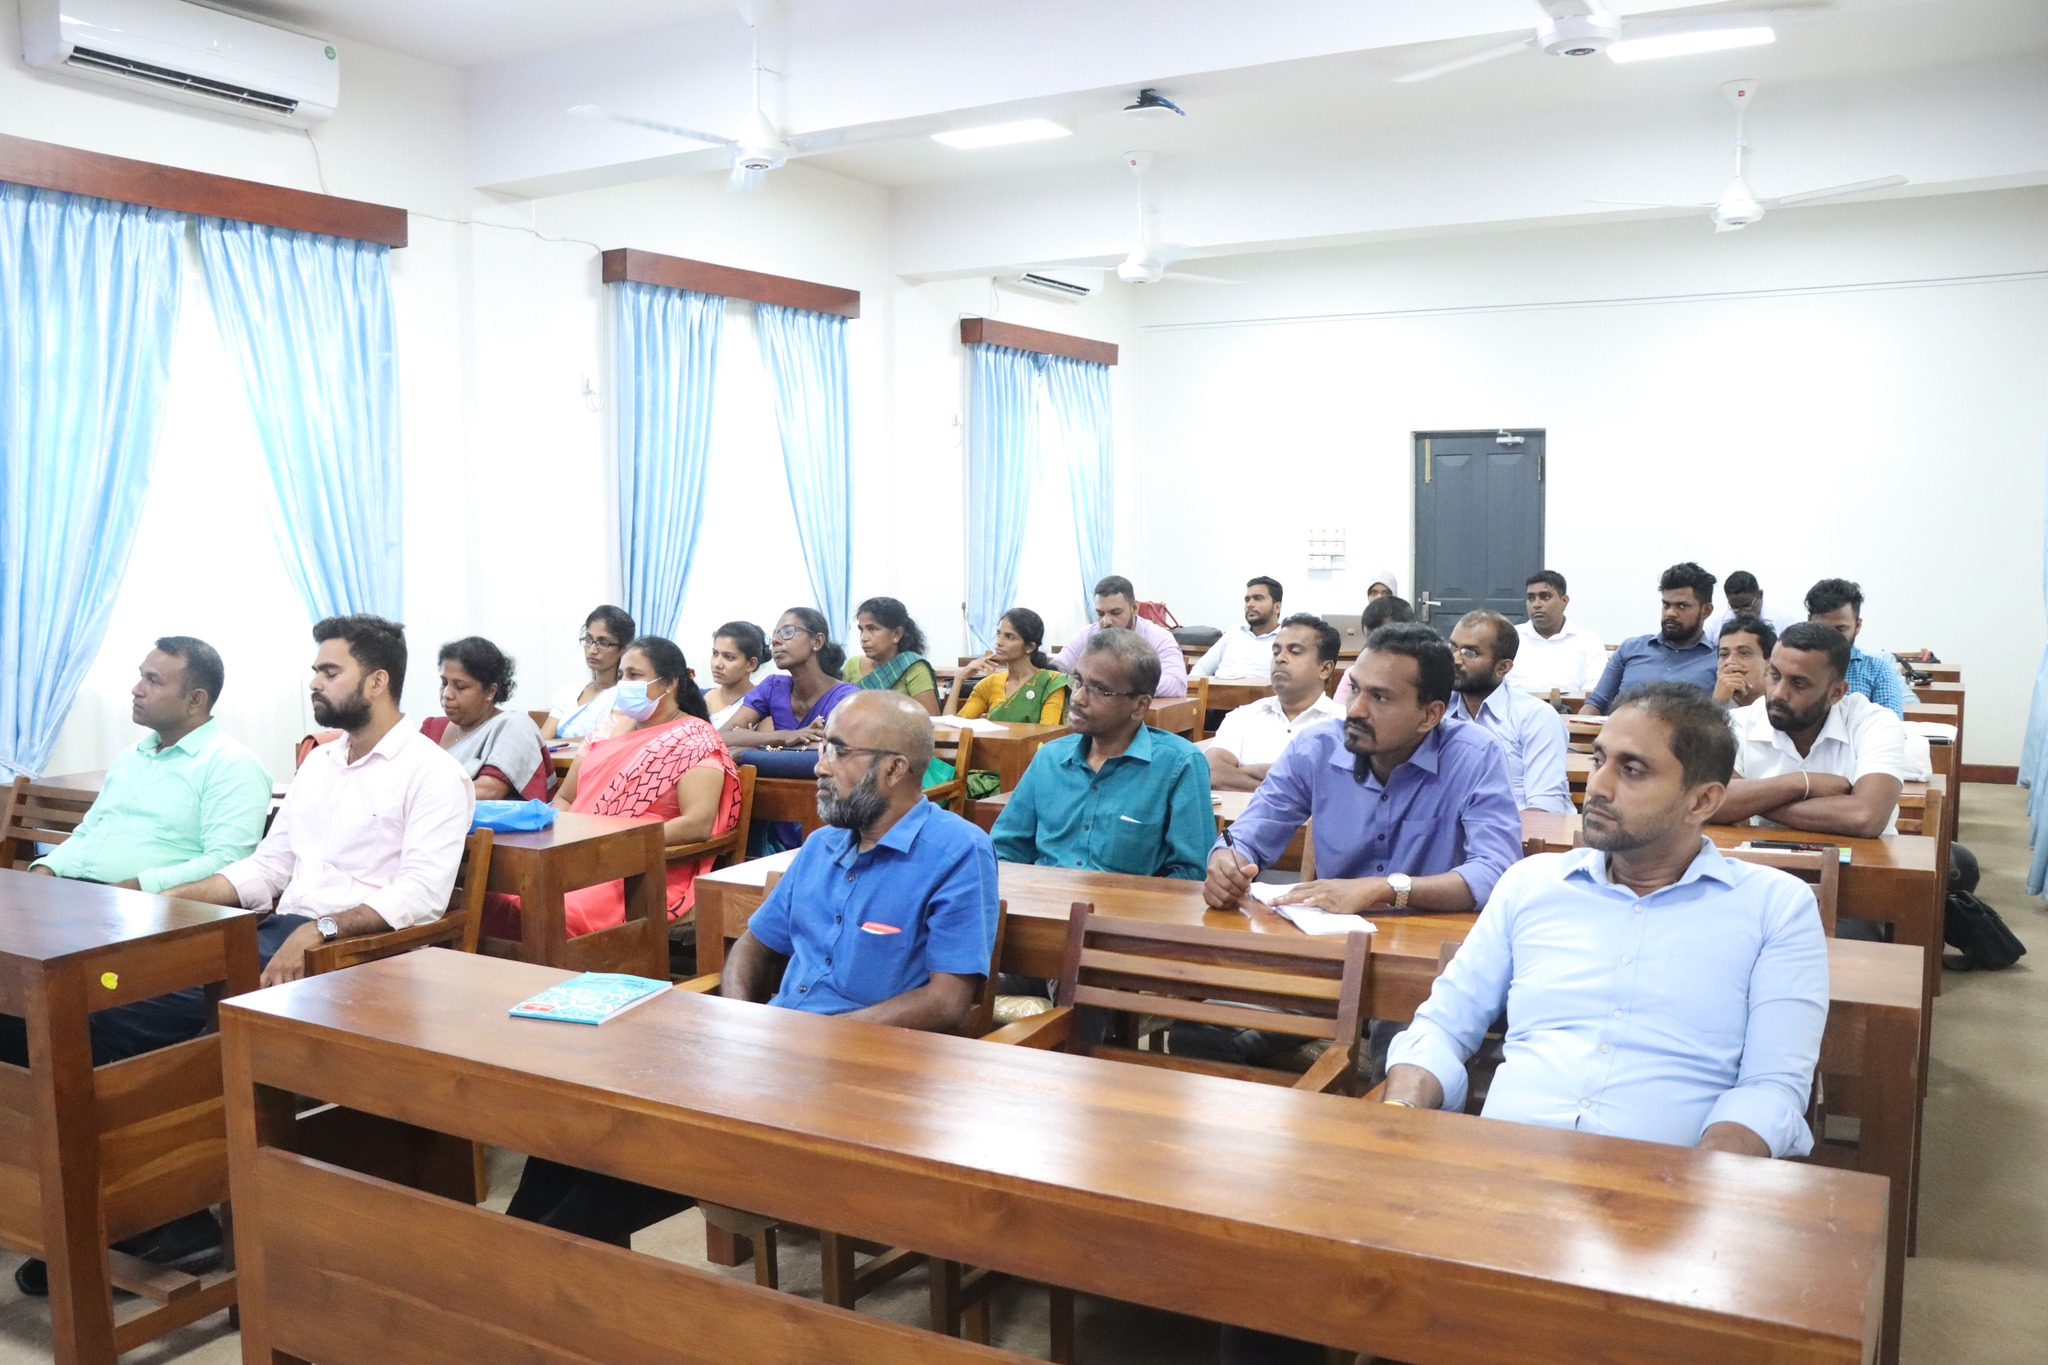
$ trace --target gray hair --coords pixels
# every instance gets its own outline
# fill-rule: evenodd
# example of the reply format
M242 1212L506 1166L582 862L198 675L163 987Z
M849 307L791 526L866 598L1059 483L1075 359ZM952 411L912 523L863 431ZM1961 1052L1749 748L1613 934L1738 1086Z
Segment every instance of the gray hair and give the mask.
M1083 654L1107 654L1121 661L1125 666L1132 691L1146 695L1156 694L1161 675L1161 663L1157 651L1142 637L1132 630L1111 627L1099 630L1088 639Z

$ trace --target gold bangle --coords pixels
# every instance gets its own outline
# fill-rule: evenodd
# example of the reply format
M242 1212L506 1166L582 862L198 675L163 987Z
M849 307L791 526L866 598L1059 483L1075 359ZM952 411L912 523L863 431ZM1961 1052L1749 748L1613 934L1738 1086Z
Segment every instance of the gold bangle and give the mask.
M1382 1104L1387 1105L1415 1109L1419 1106L1410 1101L1398 1099L1384 1099Z

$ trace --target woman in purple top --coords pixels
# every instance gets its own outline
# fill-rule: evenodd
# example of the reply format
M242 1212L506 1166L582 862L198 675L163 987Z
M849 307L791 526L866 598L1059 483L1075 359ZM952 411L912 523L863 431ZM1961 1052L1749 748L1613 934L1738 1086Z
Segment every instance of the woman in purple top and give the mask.
M860 690L837 677L845 659L843 649L829 638L829 626L820 612L801 606L784 612L770 636L770 654L779 672L763 680L747 694L720 734L732 751L761 748L815 749L822 740L827 717L845 699Z

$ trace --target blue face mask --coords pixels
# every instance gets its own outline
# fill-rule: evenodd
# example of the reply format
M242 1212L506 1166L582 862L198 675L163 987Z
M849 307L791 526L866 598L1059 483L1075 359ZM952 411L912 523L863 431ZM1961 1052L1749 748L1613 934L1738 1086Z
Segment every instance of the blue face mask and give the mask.
M647 681L623 680L616 687L614 698L614 709L636 721L647 720L657 709L661 698L649 696Z

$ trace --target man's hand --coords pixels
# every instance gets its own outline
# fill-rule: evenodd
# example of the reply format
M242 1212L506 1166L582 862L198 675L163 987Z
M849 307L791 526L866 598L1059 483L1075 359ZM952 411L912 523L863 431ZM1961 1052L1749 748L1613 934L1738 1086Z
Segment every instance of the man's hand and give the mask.
M1434 1074L1424 1067L1408 1063L1398 1063L1389 1069L1382 1094L1384 1101L1404 1101L1424 1109L1438 1109L1443 1105L1444 1095L1441 1083Z
M1698 1145L1702 1149L1769 1158L1771 1153L1768 1143L1752 1130L1739 1123L1724 1121L1712 1124L1704 1132Z
M1278 899L1279 904L1304 904L1333 913L1346 914L1361 914L1377 906L1391 905L1396 896L1385 878L1373 877L1358 879L1318 879L1299 883L1287 889Z
M57 875L46 866L36 865L30 869L31 873L50 877L54 877Z
M296 928L280 946L262 972L261 985L267 987L299 979L305 976L305 954L322 941L318 924L308 923Z
M1719 701L1732 701L1739 695L1754 695L1761 691L1761 680L1748 661L1732 656L1719 664L1713 696Z
M1246 861L1226 847L1214 850L1209 860L1203 890L1205 901L1210 907L1221 910L1234 909L1249 892L1250 886L1260 870L1257 865Z

